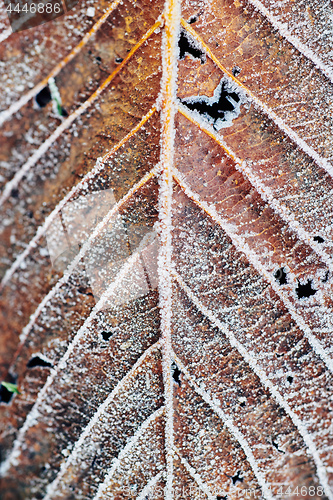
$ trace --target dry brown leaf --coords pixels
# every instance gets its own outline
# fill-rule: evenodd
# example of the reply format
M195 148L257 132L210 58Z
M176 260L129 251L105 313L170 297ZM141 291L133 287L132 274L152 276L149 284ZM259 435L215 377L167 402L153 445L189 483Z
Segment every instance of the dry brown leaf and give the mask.
M17 384L19 395L0 387L2 475L1 492L3 500L156 499L319 498L333 500L332 357L333 306L332 143L333 114L332 9L330 2L284 0L186 0L105 2L82 1L70 13L40 27L13 34L2 16L0 88L1 274L1 381Z

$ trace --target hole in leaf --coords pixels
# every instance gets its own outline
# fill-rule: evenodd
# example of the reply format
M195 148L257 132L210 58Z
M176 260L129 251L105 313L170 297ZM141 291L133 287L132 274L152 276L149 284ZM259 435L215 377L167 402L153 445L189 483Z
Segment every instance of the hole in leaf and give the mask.
M19 194L19 190L17 188L13 188L11 191L11 196L14 198L18 198Z
M96 56L95 58L98 63L100 63L102 60L100 56Z
M284 353L276 353L277 358L278 357L280 357L284 356Z
M287 375L287 381L291 384L293 381L293 377L289 375L288 377Z
M240 74L241 70L238 66L236 66L232 69L232 73L234 77L236 77Z
M197 15L193 15L195 16L191 16L189 20L186 22L189 24L194 24L196 21L197 23L198 17Z
M280 285L283 285L287 283L287 278L286 280L287 274L284 268L279 268L281 269L278 269L274 275L274 276Z
M11 400L15 392L6 388L1 382L0 389L0 402L2 402L8 404ZM14 384L15 386L16 381L16 377L15 377L10 374L9 373L7 378L9 383L10 384Z
M219 496L219 494L216 498L216 500L228 500L228 497L226 496Z
M103 338L104 341L108 341L112 335L112 332L102 331L101 334Z
M277 441L276 441L274 436L272 436L271 441L272 439L272 444L276 449L278 451L281 453L285 454L285 452L279 448Z
M178 42L179 50L179 59L181 60L185 59L186 54L190 55L194 58L200 59L202 65L206 60L206 56L204 52L194 38L193 38L183 29L181 29L179 38Z
M319 243L324 243L325 239L320 236L316 236L312 239L315 239L313 240Z
M245 401L242 401L240 404L241 407L245 407L246 403Z
M52 363L44 359L39 356L35 356L31 358L27 364L28 369L29 368L40 367L51 367L53 366Z
M328 280L329 275L329 271L327 271L324 278L322 280L323 283L326 283Z
M177 363L172 363L171 368L172 372L172 376L176 383L180 386L181 386L181 382L180 378L181 372L176 364Z
M231 478L234 485L239 481L239 482L243 482L244 478L240 476L241 472L242 471L237 471L236 475L232 476L232 478Z
M116 57L115 62L117 64L121 64L119 63L123 62L123 58L119 57Z
M46 86L35 96L35 100L39 107L43 108L44 107L50 102L52 98L50 90L48 86Z
M313 295L318 291L316 289L312 288L312 280L308 279L307 283L305 284L300 284L300 282L298 282L298 286L295 290L299 299L309 297Z
M197 113L213 125L215 130L219 130L223 127L227 127L232 124L232 120L238 116L240 112L240 108L241 100L240 96L236 91L234 84L223 78L216 88L212 97L202 96L189 97L181 100L182 103L189 109Z

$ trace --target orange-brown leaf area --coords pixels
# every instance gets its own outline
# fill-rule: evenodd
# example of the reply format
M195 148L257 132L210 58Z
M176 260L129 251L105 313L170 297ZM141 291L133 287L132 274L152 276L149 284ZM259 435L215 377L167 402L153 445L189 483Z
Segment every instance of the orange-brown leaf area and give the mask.
M155 499L261 500L310 498L333 500L333 258L333 176L332 153L333 123L332 2L315 0L139 0L105 1L83 0L63 16L38 27L12 34L4 11L0 12L0 351L0 400L1 500L94 500ZM19 393L11 392L5 382L15 384Z

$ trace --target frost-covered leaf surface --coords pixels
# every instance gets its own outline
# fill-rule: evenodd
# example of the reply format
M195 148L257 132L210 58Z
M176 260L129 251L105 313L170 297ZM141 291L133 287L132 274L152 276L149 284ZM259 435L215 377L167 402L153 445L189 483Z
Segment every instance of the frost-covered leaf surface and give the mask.
M333 500L333 340L333 199L332 132L333 128L332 7L330 2L257 0L174 0L100 1L84 0L62 18L25 32L12 34L5 16L0 17L0 125L0 218L1 330L0 343L1 497L5 500L161 499L316 498Z

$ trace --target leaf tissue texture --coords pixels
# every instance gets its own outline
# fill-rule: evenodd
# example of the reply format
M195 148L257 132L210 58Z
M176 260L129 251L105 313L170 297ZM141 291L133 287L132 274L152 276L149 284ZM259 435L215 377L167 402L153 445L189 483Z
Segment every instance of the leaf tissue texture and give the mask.
M0 366L1 500L153 499L158 500L207 499L214 500L303 498L333 500L333 179L333 10L331 2L315 0L121 0L83 0L68 14L41 26L12 35L5 16L0 17L0 185Z

